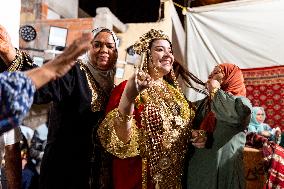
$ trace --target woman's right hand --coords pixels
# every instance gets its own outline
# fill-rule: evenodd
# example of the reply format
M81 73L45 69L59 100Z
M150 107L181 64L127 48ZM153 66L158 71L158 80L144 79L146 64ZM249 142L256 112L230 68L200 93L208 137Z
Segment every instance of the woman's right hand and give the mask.
M129 101L129 102L133 102L134 100L138 95L141 92L145 89L151 87L153 82L152 79L149 74L145 73L146 72L139 70L141 71L136 71L129 79L126 86L125 91L126 89L125 94L126 96Z
M142 92L143 90L148 88L152 86L153 84L153 80L149 74L144 72L145 71L139 70L135 75L135 81L136 89L138 93Z
M64 75L75 65L77 58L91 48L91 42L93 38L92 34L90 33L83 33L82 36L72 42L72 44L65 49L62 54L59 55L54 59L47 63L42 66L44 68L52 74L54 79L56 79L63 76Z

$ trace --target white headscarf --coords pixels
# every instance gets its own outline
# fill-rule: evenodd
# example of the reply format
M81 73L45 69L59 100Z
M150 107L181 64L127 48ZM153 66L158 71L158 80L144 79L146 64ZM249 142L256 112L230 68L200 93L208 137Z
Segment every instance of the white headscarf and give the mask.
M82 56L82 60L84 64L85 63L92 74L94 79L95 79L100 86L101 87L102 87L106 94L110 94L110 93L114 86L114 76L116 71L116 67L115 66L109 70L104 71L99 69L92 64L90 60L89 51ZM113 38L115 43L116 51L117 51L119 43L119 41L117 37L114 32L107 28L101 27L93 30L92 32L94 36L94 38L101 32L106 30L108 32L112 35Z

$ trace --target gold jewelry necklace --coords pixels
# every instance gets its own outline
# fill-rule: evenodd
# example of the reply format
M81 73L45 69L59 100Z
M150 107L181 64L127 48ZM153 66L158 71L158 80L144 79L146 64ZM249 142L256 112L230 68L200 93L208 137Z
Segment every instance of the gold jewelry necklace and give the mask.
M142 156L144 155L148 160L151 175L154 183L162 188L169 187L175 188L180 182L184 163L183 161L190 135L191 125L188 125L191 121L194 115L193 109L189 107L189 105L181 92L163 80L163 82L156 84L152 87L144 91L141 95L142 99L144 99L145 105L144 109L142 112L142 125L144 126L142 146L141 147Z

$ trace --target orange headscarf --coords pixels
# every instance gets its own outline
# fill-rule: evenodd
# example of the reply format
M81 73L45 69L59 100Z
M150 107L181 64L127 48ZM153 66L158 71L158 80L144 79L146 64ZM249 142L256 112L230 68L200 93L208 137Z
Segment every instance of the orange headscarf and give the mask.
M222 63L224 64L220 64L219 66L222 70L224 74L223 82L221 84L221 89L227 92L229 92L235 96L246 96L246 88L245 88L243 75L239 67L233 64L227 63Z
M243 75L239 67L233 64L228 63L224 63L219 65L224 75L223 81L222 81L221 85L221 89L226 92L228 92L235 96L246 96L246 88L245 88ZM208 142L212 144L207 144L205 145L210 146L212 145L213 139L213 135L212 135L215 129L216 125L216 118L214 113L210 110L208 111L200 125L200 129L202 129L206 131L208 135ZM211 138L209 138L210 135Z

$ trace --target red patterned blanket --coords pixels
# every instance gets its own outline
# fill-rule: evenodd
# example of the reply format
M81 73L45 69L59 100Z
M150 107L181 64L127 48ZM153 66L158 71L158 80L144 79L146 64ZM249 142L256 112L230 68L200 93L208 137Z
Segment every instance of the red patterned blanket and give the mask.
M247 92L247 96L251 101L253 106L261 106L265 108L266 114L266 118L265 122L269 124L272 127L280 127L284 131L284 66L274 66L276 67L271 67L248 69L242 69L244 75Z

